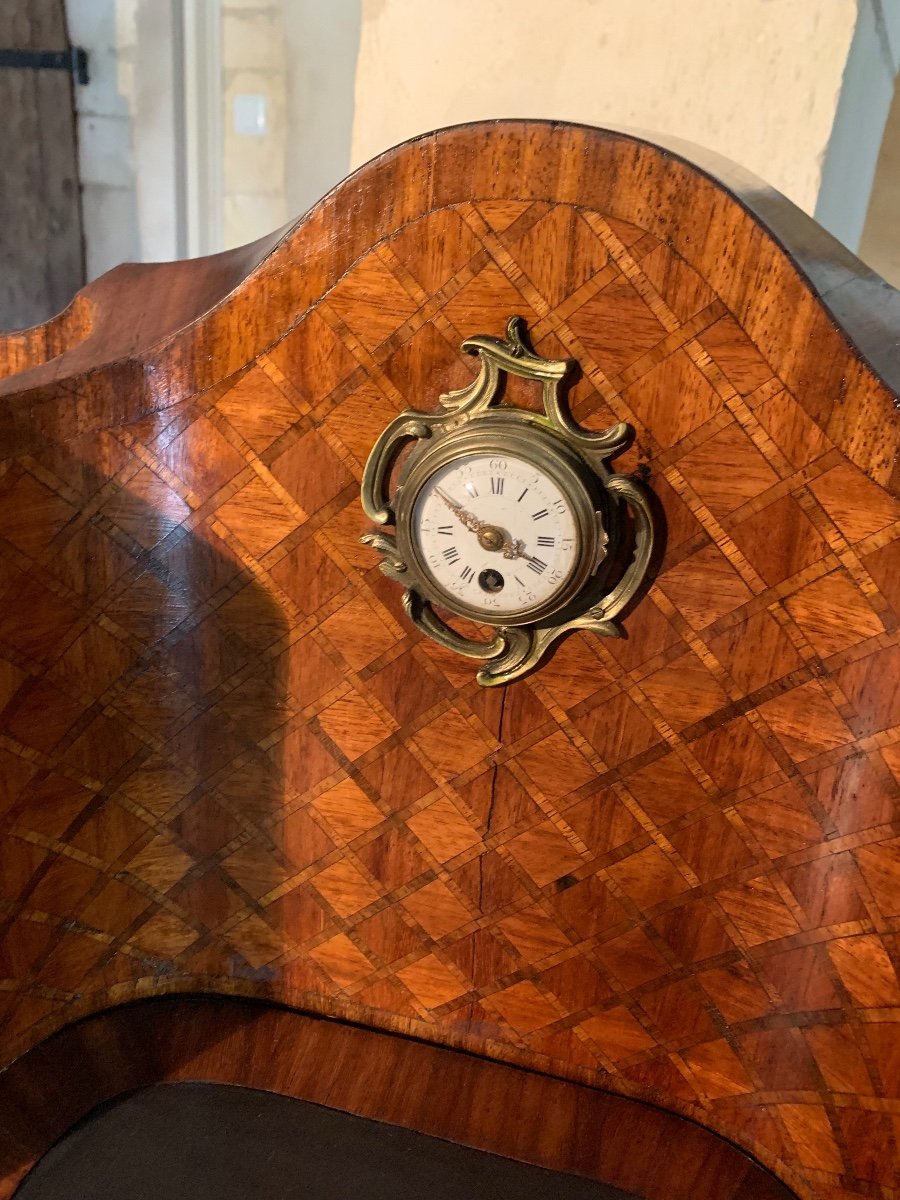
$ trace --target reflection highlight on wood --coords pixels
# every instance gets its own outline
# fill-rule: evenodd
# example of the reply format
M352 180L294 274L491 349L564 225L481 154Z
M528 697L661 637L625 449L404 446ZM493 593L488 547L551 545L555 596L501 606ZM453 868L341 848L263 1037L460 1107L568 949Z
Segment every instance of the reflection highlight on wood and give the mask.
M764 199L780 239L806 246L793 259L730 192L684 162L638 140L574 127L502 123L452 130L395 150L348 181L281 240L201 264L121 269L87 289L91 328L54 359L2 380L0 408L0 812L2 1058L7 1062L75 1018L128 998L185 990L248 994L469 1050L650 1101L732 1139L806 1197L890 1196L896 1184L900 734L896 367L854 319L870 303L871 279L785 202ZM525 315L539 354L576 357L583 370L571 396L575 417L593 429L628 419L638 435L616 470L646 469L667 521L667 556L620 642L573 636L542 671L495 696L476 687L469 664L418 638L360 536L359 475L373 440L395 412L467 383L473 368L457 347L470 332L501 333L512 312ZM880 377L836 325L824 302L840 310ZM21 369L21 344L0 340L0 354Z

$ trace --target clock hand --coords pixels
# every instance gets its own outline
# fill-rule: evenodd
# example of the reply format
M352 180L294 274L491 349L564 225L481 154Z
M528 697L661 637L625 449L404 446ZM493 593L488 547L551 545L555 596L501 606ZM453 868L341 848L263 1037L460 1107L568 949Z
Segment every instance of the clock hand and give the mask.
M437 494L445 504L449 508L453 511L457 518L465 527L473 532L477 533L486 527L486 523L480 520L471 513L464 509L461 504L454 501L445 493L439 488L434 488Z
M513 539L504 542L502 548L504 558L511 559L523 558L527 561L537 561L534 556L527 553L524 548L524 541Z
M462 509L462 505L455 501L450 497L440 488L435 488L436 493L444 502L449 507L455 510Z
M435 492L466 528L477 534L485 534L479 540L485 550L502 550L504 559L513 559L522 558L529 562L539 562L538 558L525 552L525 542L519 539L508 539L498 528L478 519L436 486Z
M482 549L492 552L503 550L505 557L511 557L506 552L506 547L510 545L503 530L488 522L481 520L466 510L439 488L435 488L435 492L461 523L466 528L475 533Z

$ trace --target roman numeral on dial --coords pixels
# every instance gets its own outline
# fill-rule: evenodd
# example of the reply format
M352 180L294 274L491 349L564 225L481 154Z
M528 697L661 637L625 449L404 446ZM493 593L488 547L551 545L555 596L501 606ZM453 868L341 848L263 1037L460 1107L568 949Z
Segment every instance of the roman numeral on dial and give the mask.
M547 508L543 508L532 514L532 519L535 521L545 518L549 515Z
M460 557L459 552L455 546L451 546L443 551L443 556L452 566Z
M491 484L491 493L497 495L503 495L504 489L504 479L501 477L492 477L490 482Z
M537 539L537 544L542 547L553 547L555 544L555 538L550 536L539 536Z
M532 558L528 565L531 570L538 574L542 574L548 564L537 558Z

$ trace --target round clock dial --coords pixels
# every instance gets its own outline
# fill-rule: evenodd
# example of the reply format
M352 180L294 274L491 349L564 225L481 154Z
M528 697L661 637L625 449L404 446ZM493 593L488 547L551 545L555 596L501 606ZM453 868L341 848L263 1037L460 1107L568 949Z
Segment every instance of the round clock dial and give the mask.
M562 596L579 563L581 549L577 522L571 500L553 477L524 458L510 453L463 453L437 469L420 488L412 508L410 531L419 559L454 610L496 621L506 617L551 608L555 597Z

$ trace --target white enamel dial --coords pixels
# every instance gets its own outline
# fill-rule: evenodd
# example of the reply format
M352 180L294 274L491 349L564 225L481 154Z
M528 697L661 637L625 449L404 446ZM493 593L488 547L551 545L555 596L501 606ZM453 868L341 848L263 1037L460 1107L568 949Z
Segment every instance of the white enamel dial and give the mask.
M571 502L554 478L525 459L512 454L466 453L437 469L420 490L413 506L411 530L420 558L437 585L455 603L498 624L506 616L545 607L566 585L578 565L579 549L576 521Z

